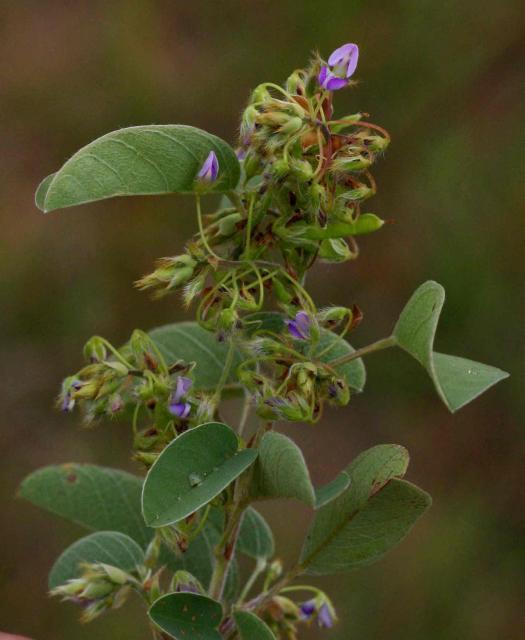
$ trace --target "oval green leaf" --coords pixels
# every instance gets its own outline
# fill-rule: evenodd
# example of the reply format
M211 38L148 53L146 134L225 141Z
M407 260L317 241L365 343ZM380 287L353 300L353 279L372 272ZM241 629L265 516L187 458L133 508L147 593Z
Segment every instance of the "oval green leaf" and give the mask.
M194 192L196 175L211 150L215 151L219 162L219 178L210 188L210 192L221 192L234 189L240 177L240 167L234 151L229 145L218 137L196 128L183 125L149 125L124 128L107 134L85 146L76 153L54 174L45 178L37 190L35 199L37 206L45 212L117 196L146 195Z
M133 539L121 533L112 531L101 531L89 535L75 542L62 553L51 570L48 581L50 590L64 584L69 580L78 577L81 572L80 567L81 563L104 563L118 568L128 572L133 571L138 566L144 564L144 552Z
M275 640L275 636L265 622L253 613L246 611L235 611L233 615L241 640Z
M222 636L217 629L222 617L222 608L220 603L205 596L191 593L171 593L157 599L149 609L149 618L163 631L176 640L221 640Z
M151 539L153 532L145 524L141 514L141 501L142 479L123 471L86 464L70 464L45 467L34 472L23 481L19 489L19 495L39 507L95 531L115 531L128 535L140 545L145 547Z
M286 436L277 432L271 431L265 434L261 440L259 451L259 456L254 468L251 493L255 499L274 498L295 498L313 507L315 503L315 495L308 471L302 452L293 441Z
M397 479L405 474L408 463L408 453L403 447L396 445L379 445L364 452L353 461L346 470L351 479L348 488L336 498L318 510L306 538L301 557L301 564L307 573L320 575L346 571L378 559L406 535L415 522L430 505L430 497L415 486Z
M393 333L398 345L416 359L427 371L434 384L436 391L451 412L455 412L498 382L508 377L508 373L497 368L461 358L434 352L433 347L437 326L445 298L445 292L442 286L435 282L429 280L416 290L403 310L395 327Z
M142 498L142 509L144 518L147 524L153 527L159 527L178 522L209 502L223 490L248 467L257 459L257 451L253 449L238 450L238 438L229 427L221 423L207 423L183 433L173 440L162 452L150 469L144 483Z

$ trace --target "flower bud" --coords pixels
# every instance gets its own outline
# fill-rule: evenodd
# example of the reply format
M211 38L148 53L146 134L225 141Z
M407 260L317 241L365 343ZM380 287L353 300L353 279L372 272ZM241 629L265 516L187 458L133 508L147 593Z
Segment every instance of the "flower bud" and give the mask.
M101 362L105 360L107 356L107 350L103 339L98 336L94 336L85 344L83 353L87 361L94 362Z
M353 316L351 310L345 307L332 306L320 310L316 315L318 322L323 326L327 326L331 328L342 322L344 320Z
M332 162L331 171L336 172L348 172L357 171L368 168L372 163L371 159L360 154L356 155L348 156L339 156Z
M306 89L304 78L304 72L301 70L295 70L287 79L285 85L287 91L292 94L305 95Z
M170 584L170 592L186 592L204 595L205 591L197 578L196 578L190 573L184 570L178 570L174 574Z
M345 406L350 400L350 391L348 386L345 380L341 378L333 378L329 381L327 389L328 399L332 402L340 406Z
M203 183L211 184L217 180L219 173L219 164L217 156L215 151L211 150L206 158L197 174L197 179Z
M320 246L318 255L321 260L328 262L335 262L335 263L347 261L353 257L353 255L344 239L338 238L333 239L327 239L322 241Z
M273 162L272 167L272 175L277 179L282 179L286 177L290 172L290 166L287 160L281 158Z
M290 165L291 173L300 181L305 182L311 180L313 176L314 170L311 164L306 160L301 160L293 157L290 161Z

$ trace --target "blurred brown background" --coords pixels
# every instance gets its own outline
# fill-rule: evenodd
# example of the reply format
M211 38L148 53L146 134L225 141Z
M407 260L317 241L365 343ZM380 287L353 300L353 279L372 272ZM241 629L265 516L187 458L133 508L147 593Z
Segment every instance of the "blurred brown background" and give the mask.
M190 201L177 197L121 199L43 216L33 205L33 191L40 179L57 168L72 152L101 134L123 126L150 123L189 123L234 140L239 113L251 87L264 80L281 81L317 47L326 55L343 42L354 41L360 44L359 89L337 95L339 113L365 110L392 132L393 144L376 171L380 191L369 209L395 222L361 243L362 255L356 264L318 268L309 283L321 303L360 304L367 318L352 339L359 346L385 334L414 288L429 277L445 285L448 299L439 330L438 349L493 364L512 372L512 377L454 416L447 414L422 370L401 353L384 353L368 359L369 387L347 409L329 413L322 425L287 430L303 447L316 481L327 480L363 448L382 442L401 442L412 451L410 478L432 492L436 505L405 543L373 567L318 582L332 591L342 622L328 637L374 640L515 640L525 637L520 576L524 564L522 479L524 394L523 389L523 171L524 125L525 13L519 0L483 3L473 0L351 0L234 2L123 0L61 2L50 0L4 0L0 5L0 209L2 223L0 261L1 468L0 629L42 640L105 638L147 639L142 613L129 606L86 627L77 626L77 609L46 598L46 573L57 555L81 531L13 498L21 478L40 465L65 461L86 461L132 469L129 459L130 436L125 425L106 425L90 431L80 429L77 417L59 415L52 406L61 378L80 367L82 343L95 332L119 344L136 325L146 329L184 316L175 297L156 304L130 287L133 280L149 270L156 257L176 254L196 225ZM295 503L263 509L276 527L279 555L291 562L310 515Z

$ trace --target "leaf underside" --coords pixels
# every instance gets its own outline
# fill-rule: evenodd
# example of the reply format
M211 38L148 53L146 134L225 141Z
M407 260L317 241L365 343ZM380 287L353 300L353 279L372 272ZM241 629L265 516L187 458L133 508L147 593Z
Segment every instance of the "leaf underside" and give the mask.
M350 478L349 487L337 497L318 510L306 538L301 557L301 564L307 573L319 575L346 571L377 560L402 539L430 504L430 497L417 487L399 478L404 475L408 464L408 454L403 447L396 445L379 445L364 452L353 461L346 470Z
M427 371L434 384L438 394L450 411L454 412L470 402L496 383L508 377L508 373L497 368L458 357L434 352L433 347L436 329L445 298L444 288L436 282L428 281L420 286L414 293L403 310L394 329L393 336L397 339L397 345L414 357Z
M145 547L151 539L153 531L146 526L141 515L140 506L142 479L124 471L94 465L70 463L61 465L45 467L35 471L24 480L19 489L19 495L39 507L95 531L116 531L127 535L137 542L140 546Z
M254 499L273 498L294 498L313 507L315 503L315 494L304 458L300 449L291 439L284 435L274 431L269 431L262 437L259 449L259 456L254 468L253 479L251 493Z
M211 150L215 151L219 162L219 177L209 190L218 193L236 188L240 174L240 167L234 151L228 144L216 136L191 126L179 125L149 125L125 128L107 134L85 146L76 153L55 173L45 178L37 189L35 200L38 207L45 212L117 196L148 195L194 192L196 175Z

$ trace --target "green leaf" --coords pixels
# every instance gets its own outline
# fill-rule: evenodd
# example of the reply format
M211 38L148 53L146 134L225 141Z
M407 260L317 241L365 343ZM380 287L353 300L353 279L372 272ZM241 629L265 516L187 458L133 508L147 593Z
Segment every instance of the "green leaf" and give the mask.
M432 380L438 394L452 413L456 411L501 380L507 378L509 374L497 368L465 359L433 352L433 345L438 322L445 298L445 292L442 286L435 282L429 280L416 290L403 310L393 332L399 346L415 358L426 369Z
M35 203L38 208L42 210L44 209L45 200L49 186L54 178L56 174L54 173L43 179L39 185L35 194Z
M356 350L345 340L327 329L321 329L320 338L313 352L313 359L318 354L323 354L318 358L322 362L327 363L354 352ZM345 379L350 388L357 392L361 392L364 388L366 380L366 372L362 359L360 358L334 368L337 373ZM249 315L246 320L251 322L252 333L259 331L269 331L279 333L284 330L284 315L277 312L263 312ZM307 348L307 346L297 344L296 349Z
M255 559L272 557L274 553L274 540L272 532L268 524L261 514L252 507L248 507L246 510L242 520L237 545L237 551Z
M304 458L301 451L294 442L284 435L271 430L265 434L261 440L259 451L259 456L254 468L253 479L251 490L252 495L255 499L270 498L295 498L313 507L315 503L315 494Z
M320 487L315 489L316 503L314 508L318 509L334 499L347 489L350 483L350 476L346 471L342 471L330 482Z
M415 522L430 505L430 496L412 484L396 479L405 473L408 463L408 454L403 447L396 445L380 445L361 453L346 470L351 479L347 489L317 512L306 539L301 556L301 564L308 573L320 575L345 571L375 561L396 544L407 534Z
M77 577L81 574L80 563L103 563L114 566L127 572L131 572L138 566L144 564L144 552L133 539L121 533L112 531L101 531L89 535L76 541L62 553L55 563L51 570L48 581L50 590L65 583L69 580Z
M275 640L275 636L265 622L253 613L246 611L235 611L233 615L241 640Z
M227 426L220 423L207 423L179 435L165 448L150 469L144 483L142 499L142 508L145 522L155 528L178 522L209 502L223 490L248 467L254 462L257 456L257 451L253 449L238 450L237 435Z
M44 179L36 192L36 204L45 212L117 196L145 195L194 192L197 173L211 150L216 152L219 163L219 179L210 187L210 191L221 192L234 189L240 177L240 167L234 151L226 142L215 136L194 127L179 125L151 125L126 128L109 133L85 146L69 159L55 174Z
M153 329L149 333L168 363L172 363L180 359L189 362L195 362L196 366L193 372L196 390L203 390L210 391L215 389L221 378L224 369L228 348L226 344L219 342L213 333L202 328L195 322L180 322ZM236 384L235 372L242 360L241 354L236 351L227 384Z
M217 629L222 617L222 608L219 602L198 594L188 593L171 593L157 599L149 609L149 618L161 629L177 640L221 640L222 636Z
M22 482L18 494L35 505L81 525L91 530L116 531L127 535L143 547L147 545L153 533L145 524L141 515L140 502L142 479L124 471L92 465L71 463L57 466L49 466L35 471Z

